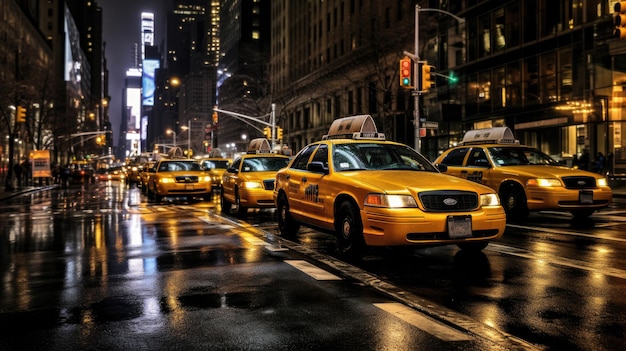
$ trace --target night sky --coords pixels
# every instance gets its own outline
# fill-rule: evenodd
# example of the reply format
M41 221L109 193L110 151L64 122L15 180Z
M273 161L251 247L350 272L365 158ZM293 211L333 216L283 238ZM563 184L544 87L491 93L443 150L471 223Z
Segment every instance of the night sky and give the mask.
M163 53L162 42L164 40L166 5L171 2L167 0L97 0L98 5L102 8L103 14L104 40L106 44L106 55L109 73L109 93L111 97L111 102L109 112L110 120L112 124L114 145L118 146L119 134L122 110L122 94L126 71L133 66L133 44L141 44L140 32L141 12L153 12L155 16L155 45L159 46Z

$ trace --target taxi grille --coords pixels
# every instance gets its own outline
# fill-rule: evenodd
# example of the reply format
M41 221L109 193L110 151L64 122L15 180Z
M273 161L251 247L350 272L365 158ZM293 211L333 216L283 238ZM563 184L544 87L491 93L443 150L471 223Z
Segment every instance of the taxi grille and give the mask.
M572 189L576 189L595 188L596 186L596 182L594 177L578 176L572 177L563 177L562 179L564 183L566 188Z
M274 190L274 187L275 179L270 179L272 180L264 180L263 182L265 191L266 190Z
M177 183L197 183L198 181L198 176L176 176L175 178Z
M466 211L475 210L478 206L478 197L476 193L461 191L427 191L419 193L419 198L426 211Z

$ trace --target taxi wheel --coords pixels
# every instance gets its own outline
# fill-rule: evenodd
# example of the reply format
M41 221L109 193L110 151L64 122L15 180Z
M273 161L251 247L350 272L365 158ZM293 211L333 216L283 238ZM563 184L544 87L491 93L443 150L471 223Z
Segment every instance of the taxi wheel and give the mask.
M290 214L288 201L285 195L281 194L278 199L277 204L277 217L278 227L280 232L282 236L287 237L294 237L297 233L300 227L299 223L293 220Z
M519 185L513 184L507 184L501 189L500 194L500 199L508 218L515 220L525 219L528 215L527 200L525 194L523 190Z
M339 207L335 227L336 225L337 243L338 249L341 253L345 254L358 256L361 252L365 245L363 237L363 233L362 224L358 212L353 204L348 201L344 201Z
M221 209L222 213L230 213L230 212L232 205L224 196L223 189L221 192Z

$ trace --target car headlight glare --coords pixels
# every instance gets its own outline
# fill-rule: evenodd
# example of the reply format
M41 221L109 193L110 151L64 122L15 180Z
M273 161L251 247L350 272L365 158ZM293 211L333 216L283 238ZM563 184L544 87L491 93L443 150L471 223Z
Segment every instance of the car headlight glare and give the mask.
M399 195L377 194L370 194L366 197L364 205L368 206L379 207L398 208L417 207L417 203L413 197L409 195Z
M527 182L527 186L549 187L561 187L562 185L561 181L557 179L551 178L553 179L542 178L539 178L535 179L529 179Z
M202 181L205 182L212 182L212 177L210 176L204 176L203 178L202 176Z
M597 186L601 186L603 187L608 186L608 182L607 182L606 178L600 178L596 180Z
M263 188L262 184L258 182L251 181L247 181L242 183L243 188L250 189L254 189Z
M489 193L491 194L481 194L480 197L481 202L481 206L485 207L486 206L497 206L501 204L497 195L493 193Z
M173 178L160 178L159 181L161 183L174 183L175 181L175 179Z

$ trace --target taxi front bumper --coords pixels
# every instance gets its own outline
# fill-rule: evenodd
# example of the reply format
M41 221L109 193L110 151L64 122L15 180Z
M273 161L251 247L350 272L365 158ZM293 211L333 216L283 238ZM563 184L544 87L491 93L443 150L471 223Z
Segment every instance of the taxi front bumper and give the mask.
M416 208L391 209L387 208L365 207L361 212L364 239L367 245L374 246L438 245L443 245L494 240L502 236L506 226L506 216L502 207L483 208L472 212L457 212L453 213L447 212L424 212ZM450 236L449 227L449 216L454 216L458 218L470 216L471 220L471 236L459 238Z
M612 191L609 187L605 187L590 189L569 189L561 187L527 187L527 205L529 210L538 210L561 209L565 210L586 209L597 209L607 207L610 203L612 199Z
M271 208L275 207L273 196L273 190L259 189L240 189L239 192L240 200L240 205L247 208Z

